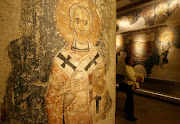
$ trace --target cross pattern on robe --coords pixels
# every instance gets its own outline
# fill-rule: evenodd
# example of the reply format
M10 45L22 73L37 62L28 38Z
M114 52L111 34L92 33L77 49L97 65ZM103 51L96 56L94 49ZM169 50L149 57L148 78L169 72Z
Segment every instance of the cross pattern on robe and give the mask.
M96 96L95 98L96 102L96 114L100 113L99 112L99 108L101 108L99 106L101 98L100 96Z
M66 64L70 66L71 68L75 70L76 68L76 66L75 66L69 61L71 58L72 57L68 55L68 57L66 59L60 52L57 57L58 57L64 61L63 65L62 63L61 65L64 69Z
M99 56L100 57L98 53L96 55L92 60L85 68L84 68L87 72L88 70L92 65L93 64L97 65L95 64L97 64L96 60Z

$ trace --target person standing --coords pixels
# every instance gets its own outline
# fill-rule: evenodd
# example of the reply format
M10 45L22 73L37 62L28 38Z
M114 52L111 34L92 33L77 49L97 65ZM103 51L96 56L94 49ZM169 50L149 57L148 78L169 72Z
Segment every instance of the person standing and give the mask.
M134 63L132 58L128 57L126 57L125 62L126 63L124 71L124 82L126 95L126 99L124 109L124 113L125 111L127 115L127 119L131 121L135 121L138 119L134 117L134 105L133 94L134 90L140 88L138 84L143 82L143 76L135 72L132 66L133 66L133 62Z

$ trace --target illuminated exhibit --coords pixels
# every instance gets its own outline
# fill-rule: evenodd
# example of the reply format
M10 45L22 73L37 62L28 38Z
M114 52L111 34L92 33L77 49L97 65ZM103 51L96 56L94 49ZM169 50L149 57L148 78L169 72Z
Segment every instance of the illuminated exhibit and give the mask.
M172 69L180 75L179 68L179 64L171 64L176 63L180 60L178 57L174 60L172 56L171 49L180 49L180 44L179 35L180 31L179 22L178 14L180 10L179 8L180 4L178 0L164 0L166 1L151 2L143 6L143 5L134 9L118 14L117 19L118 30L117 33L117 41L118 47L116 47L117 59L117 67L120 66L122 67L118 61L122 61L120 56L123 55L124 57L124 53L127 53L127 56L132 56L135 62L134 66L137 65L143 65L146 70L146 74L148 77L162 79L180 81L179 77L173 74L172 75L168 73ZM122 75L122 71L120 69L116 71ZM161 73L156 75L156 71L157 72ZM177 54L173 56L178 56ZM124 41L123 43L122 45L122 41ZM118 58L119 55L119 60Z

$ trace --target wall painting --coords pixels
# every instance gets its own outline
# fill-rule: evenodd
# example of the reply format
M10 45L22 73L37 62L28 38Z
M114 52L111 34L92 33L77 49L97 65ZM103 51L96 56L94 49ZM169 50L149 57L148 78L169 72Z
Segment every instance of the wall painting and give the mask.
M46 0L46 2L40 1L32 1L26 0L22 2L22 9L21 26L23 30L23 36L11 42L8 48L9 58L11 59L12 67L12 71L8 78L6 92L2 109L2 116L1 118L2 122L23 123L39 123L62 124L90 124L95 123L106 118L106 114L110 111L112 103L112 99L105 80L106 70L105 62L102 56L98 51L102 51L97 45L100 41L103 32L101 18L97 8L90 0Z

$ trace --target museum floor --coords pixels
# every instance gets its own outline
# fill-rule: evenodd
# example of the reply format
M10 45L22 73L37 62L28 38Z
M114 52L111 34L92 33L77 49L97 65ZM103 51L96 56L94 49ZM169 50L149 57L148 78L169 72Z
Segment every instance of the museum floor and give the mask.
M151 98L145 97L140 95L134 94L135 115L138 119L138 120L134 122L126 120L124 113L123 112L122 113L125 100L125 93L124 93L121 91L117 90L116 96L117 94L116 101L116 124L180 124L180 105L178 105L170 103L165 102Z

